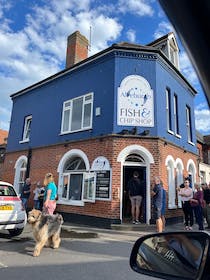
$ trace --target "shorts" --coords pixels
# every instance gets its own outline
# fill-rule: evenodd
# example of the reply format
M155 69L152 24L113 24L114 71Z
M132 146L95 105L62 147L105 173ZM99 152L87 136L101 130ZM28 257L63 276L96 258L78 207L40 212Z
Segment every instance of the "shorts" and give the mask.
M153 211L154 217L155 221L156 220L160 218L161 218L161 207L157 208L159 207L154 206L154 211L153 209L154 213Z
M43 206L43 213L46 214L53 215L54 212L56 208L56 204L55 200L50 200L48 203L47 207Z
M138 195L136 196L130 196L131 206L134 207L140 207L141 205L142 200L142 196Z

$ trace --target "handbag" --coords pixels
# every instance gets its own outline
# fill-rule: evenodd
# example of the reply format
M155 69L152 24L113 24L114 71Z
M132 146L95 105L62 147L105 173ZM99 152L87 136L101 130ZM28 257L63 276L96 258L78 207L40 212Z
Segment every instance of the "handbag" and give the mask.
M190 205L193 207L198 206L199 205L199 201L195 199L191 199L190 201Z

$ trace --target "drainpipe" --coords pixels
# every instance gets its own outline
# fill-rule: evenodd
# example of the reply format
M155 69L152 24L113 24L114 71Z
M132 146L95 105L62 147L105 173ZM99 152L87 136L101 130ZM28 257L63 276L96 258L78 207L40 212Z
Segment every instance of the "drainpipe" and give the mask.
M26 179L27 178L31 177L29 176L30 174L30 167L32 155L32 150L30 147L28 150L27 161L26 175Z

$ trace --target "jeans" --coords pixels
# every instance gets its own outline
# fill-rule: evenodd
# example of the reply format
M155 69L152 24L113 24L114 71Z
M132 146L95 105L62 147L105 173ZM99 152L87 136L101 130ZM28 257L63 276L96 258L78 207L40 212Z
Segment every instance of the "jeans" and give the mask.
M208 203L204 209L203 208L204 216L206 219L208 226L209 228L210 226L210 205L209 207Z
M195 215L196 221L199 227L199 230L203 230L204 229L203 222L203 210L201 206L202 205L197 205L199 206L194 206L193 209Z
M38 210L39 210L40 206L40 201L38 200L34 200L34 208Z
M25 209L26 210L27 210L27 206L28 198L21 198L23 205Z
M182 208L184 213L185 221L185 226L189 226L189 222L190 222L190 226L194 225L193 224L193 211L189 201L186 201L182 202Z

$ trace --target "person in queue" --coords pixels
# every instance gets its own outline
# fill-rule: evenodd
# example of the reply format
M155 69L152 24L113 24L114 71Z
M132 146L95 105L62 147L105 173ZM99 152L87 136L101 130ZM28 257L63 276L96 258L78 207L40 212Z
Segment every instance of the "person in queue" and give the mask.
M185 229L188 230L192 230L193 223L193 211L191 206L190 201L193 197L193 192L191 187L190 189L190 182L189 178L185 178L184 183L184 188L180 188L180 187L177 188L178 194L181 198L182 206L183 211L185 220Z
M44 181L44 185L45 189L44 196L43 213L52 215L54 213L56 206L57 193L57 189L56 185L54 181L53 174L51 173L47 173L45 176Z

